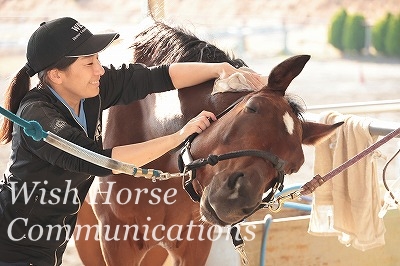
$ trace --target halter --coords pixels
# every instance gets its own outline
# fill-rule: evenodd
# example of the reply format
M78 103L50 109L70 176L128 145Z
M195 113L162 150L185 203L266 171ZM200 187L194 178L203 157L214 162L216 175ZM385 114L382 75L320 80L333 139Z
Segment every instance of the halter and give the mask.
M248 156L258 157L270 162L277 171L277 175L275 178L275 182L268 196L262 199L262 204L259 206L265 206L265 203L270 201L274 195L277 189L282 191L283 187L284 176L285 174L283 169L286 162L274 154L268 151L258 150L241 150L218 155L211 154L206 158L202 158L194 160L190 150L193 140L200 134L195 133L187 138L178 158L178 164L180 172L183 173L182 186L194 202L199 202L201 197L196 191L193 186L193 182L196 178L196 169L208 165L214 166L220 161ZM216 116L218 119L227 113L243 100L244 96L237 100Z
M270 162L277 171L277 175L275 178L275 182L270 193L261 201L264 203L269 202L275 193L277 189L281 191L283 188L284 175L285 175L283 168L286 162L277 156L267 151L257 150L241 150L218 155L210 155L206 158L202 158L194 160L190 150L192 142L197 135L193 136L187 140L181 151L178 161L179 168L183 175L182 183L185 190L194 202L199 202L201 197L196 191L193 186L193 182L196 178L196 169L208 165L214 166L220 161L243 157L247 156L258 157ZM263 207L266 204L262 204Z
M183 187L190 197L195 202L200 202L201 197L194 188L193 182L196 178L196 169L208 165L214 166L219 162L225 160L248 156L261 158L273 165L277 172L277 175L274 179L274 183L268 195L262 199L260 205L240 221L232 225L230 233L236 250L238 251L244 264L247 265L248 261L244 248L244 242L235 225L241 222L258 210L265 207L271 208L272 200L277 190L282 191L285 173L284 172L284 166L286 162L278 157L278 156L268 151L250 149L235 151L219 155L210 155L206 158L202 158L194 160L190 150L193 140L199 134L195 133L187 138L178 158L178 165L183 177L182 182ZM216 116L219 118L228 112L240 102L242 101L243 97L241 97L219 114Z

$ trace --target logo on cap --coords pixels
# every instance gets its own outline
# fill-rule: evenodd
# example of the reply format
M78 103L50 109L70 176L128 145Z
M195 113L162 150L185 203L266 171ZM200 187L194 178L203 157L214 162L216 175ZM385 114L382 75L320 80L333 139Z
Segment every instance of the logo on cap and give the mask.
M76 35L72 37L72 40L75 41L82 33L86 31L86 28L78 22L74 24L71 28L73 30L78 33Z

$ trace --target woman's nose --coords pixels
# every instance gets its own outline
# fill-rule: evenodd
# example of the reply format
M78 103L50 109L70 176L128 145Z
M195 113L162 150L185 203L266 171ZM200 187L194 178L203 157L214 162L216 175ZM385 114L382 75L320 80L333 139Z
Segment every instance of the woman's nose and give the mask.
M95 66L95 74L98 75L102 76L105 72L104 68L103 67L100 62L101 61L97 61L97 64Z

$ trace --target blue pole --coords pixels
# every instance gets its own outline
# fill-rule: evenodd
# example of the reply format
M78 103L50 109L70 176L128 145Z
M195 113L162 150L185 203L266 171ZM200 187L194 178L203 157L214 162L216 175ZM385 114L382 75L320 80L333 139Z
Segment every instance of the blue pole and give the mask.
M265 265L266 255L267 241L269 228L271 223L272 223L273 218L272 217L270 214L267 214L264 219L264 223L262 239L261 243L260 256L259 266L263 266Z

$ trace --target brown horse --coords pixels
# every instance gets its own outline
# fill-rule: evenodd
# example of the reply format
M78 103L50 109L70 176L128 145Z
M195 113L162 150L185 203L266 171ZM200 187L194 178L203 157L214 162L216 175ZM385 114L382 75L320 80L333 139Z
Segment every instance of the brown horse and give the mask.
M303 55L289 58L274 68L269 75L268 85L259 92L211 94L213 81L182 90L150 95L142 100L126 106L113 107L109 111L105 132L104 146L108 147L144 141L177 131L190 119L204 109L219 114L243 95L241 100L200 135L191 139L190 152L194 159L205 158L200 164L194 165L191 178L185 176L186 184L191 190L193 199L198 197L200 204L193 202L182 187L182 180L178 178L155 182L130 176L116 175L101 178L91 187L98 190L94 199L96 204L83 206L78 217L78 226L99 224L101 251L97 242L92 239L85 241L81 236L86 231L80 228L80 236L76 241L76 246L85 265L115 265L162 265L167 254L157 246L168 251L176 265L205 265L212 242L207 236L210 225L230 225L241 221L259 208L263 194L282 182L283 175L297 172L305 160L301 144L313 144L319 139L331 133L338 125L331 126L307 122L301 118L301 107L285 94L288 85L299 74L310 57ZM136 37L134 45L134 61L152 65L182 61L229 62L237 67L244 66L243 61L232 58L217 48L180 29L170 27L162 23L156 23ZM161 169L170 173L177 173L180 153L177 148L142 168ZM90 230L91 238L97 233ZM222 156L207 156L211 154Z

